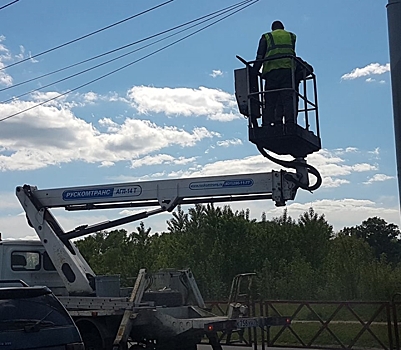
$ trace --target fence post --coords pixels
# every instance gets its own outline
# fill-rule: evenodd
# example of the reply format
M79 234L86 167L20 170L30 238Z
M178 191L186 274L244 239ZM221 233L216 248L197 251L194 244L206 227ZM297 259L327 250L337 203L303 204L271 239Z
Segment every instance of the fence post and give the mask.
M261 328L261 336L262 350L265 350L265 329L269 327L268 326L266 327L263 325ZM265 304L263 300L261 300L259 301L260 305L260 317L265 317L265 313L264 310Z
M254 350L258 350L257 347L258 347L257 334L257 328L255 327L253 327L252 332L253 330ZM256 309L255 302L252 298L251 303L252 307L252 311L253 317L256 317Z
M393 342L391 326L391 303L386 303L386 307L387 323L388 329L389 347L391 349L393 349Z
M392 298L391 303L391 305L393 313L394 333L395 333L395 348L396 350L400 350L400 343L398 327L397 310L397 306L395 302L395 298L398 296L401 296L401 293L395 293Z

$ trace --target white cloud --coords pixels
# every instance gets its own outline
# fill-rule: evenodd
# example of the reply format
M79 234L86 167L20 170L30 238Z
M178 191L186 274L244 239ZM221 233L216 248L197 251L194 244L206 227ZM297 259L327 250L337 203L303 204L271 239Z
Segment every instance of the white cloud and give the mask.
M19 45L20 50L19 54L14 55L14 59L15 59L18 61L23 60L27 58L29 58L31 63L35 63L39 62L39 61L33 58L32 59L32 55L30 51L29 51L27 56L26 54L26 50L24 46L23 45Z
M88 103L93 103L99 99L99 98L98 94L97 94L93 92L88 92L83 95L84 101Z
M358 225L370 217L378 216L390 223L394 223L399 226L400 222L398 207L385 206L382 202L377 202L366 199L354 199L350 198L334 199L318 199L310 201L301 202L299 198L304 196L297 196L296 202L288 202L285 207L275 207L273 202L270 200L235 202L226 203L234 210L242 210L248 208L250 211L250 218L260 220L263 212L265 212L268 220L281 216L286 209L288 214L294 219L296 219L312 207L316 213L320 215L324 214L329 224L333 225L334 230L338 231L346 227ZM388 204L388 201L383 202Z
M0 86L2 85L6 87L9 87L13 85L13 79L11 75L7 74L4 69L8 64L28 58L30 58L30 62L35 63L39 61L31 58L31 51L27 57L26 52L24 45L19 45L19 53L14 55L11 52L3 43L6 39L5 35L0 35Z
M219 141L217 143L218 146L225 147L233 146L238 145L242 145L242 141L239 139L233 139L229 140Z
M0 204L0 209L3 214L7 211L9 210L16 209L22 209L20 204L17 198L14 193L10 192L0 192L0 199L1 197Z
M32 54L30 50L28 53L28 57L30 58L30 62L35 63L40 62L34 58L32 58Z
M371 171L376 167L364 162L353 164L347 159L338 157L338 151L323 150L308 157L308 163L313 164L323 175L323 182L322 189L317 191L313 195L299 189L296 201L287 203L288 213L295 219L306 211L312 206L317 213L324 214L329 223L333 225L335 230L339 230L346 226L358 225L369 217L378 216L389 222L394 222L399 226L399 216L398 207L387 204L397 200L386 198L380 198L376 200L345 198L332 198L342 193L335 189L343 185L349 184L348 175ZM203 165L195 164L195 158L176 158L170 155L162 153L154 156L147 156L137 159L139 166L157 164L175 164L179 162L190 165L188 169L175 172L162 171L140 177L132 177L122 176L113 180L118 182L143 181L156 179L201 176L209 176L221 174L236 174L269 172L273 169L278 171L280 167L261 156L254 156L238 159L219 161ZM250 209L252 218L260 219L262 212L266 212L268 219L282 215L283 208L276 208L271 200L264 201L242 202L229 203L233 210ZM115 211L111 214L107 213L80 216L64 214L60 217L56 216L67 230L82 224L113 219L123 214L129 214L130 212ZM24 237L31 234L23 215L0 217L0 226L5 237ZM165 214L147 219L145 223L147 227L152 227L152 232L159 232L166 229L165 220L171 218L170 214ZM102 121L105 128L110 127L113 133L118 133L122 127L107 119ZM348 155L358 153L358 159L363 160L363 155L369 156L370 152L363 152L357 149L348 148ZM19 204L15 199L9 209L3 202L0 206L4 214L4 210L13 210ZM383 181L391 177L378 174L371 177L376 181ZM135 230L137 223L121 226L128 230ZM316 199L322 195L330 198ZM6 197L8 203L12 194ZM378 152L377 148L374 153Z
M83 106L86 104L93 104L96 102L119 102L130 103L128 100L120 96L115 92L108 92L110 93L104 95L91 91L86 93L81 94L79 93L75 93L70 97L74 99L75 106L76 105Z
M260 155L256 156L252 156L241 159L233 159L213 162L195 166L189 169L177 171L173 171L168 174L169 178L182 177L193 177L237 174L256 173L269 172L272 170L278 170L283 169L289 171L295 171L291 169L285 169ZM345 164L346 160L334 155L337 152L331 152L327 150L322 150L317 153L313 154L308 157L308 163L314 166L322 174L322 188L334 188L351 183L346 177L352 174L365 172L376 171L378 166L366 163ZM313 175L310 179L311 185L316 181ZM281 157L281 159L290 159L290 157ZM353 152L357 152L354 148Z
M394 176L390 176L383 174L375 174L373 177L369 178L369 180L365 182L362 183L365 184L369 185L375 182L381 182L393 179L395 178Z
M92 225L93 224L118 218L124 215L129 215L129 211L118 209L92 211L72 212L68 212L63 209L53 209L52 212L63 228L66 232L84 224ZM28 225L25 214L22 209L17 199L13 193L7 194L7 198L14 197L15 202L20 209L18 210L18 214L3 216L5 215L0 215L0 230L1 238L13 240L14 239L38 239L36 232ZM145 227L151 227L153 232L160 232L166 229L166 220L172 217L170 213L162 213L145 219ZM126 229L129 232L136 231L136 228L139 224L139 220L130 224L118 226L118 228ZM146 210L145 209L136 211L137 212Z
M109 161L102 161L100 165L98 166L101 167L110 167L114 165L116 163Z
M10 52L5 45L1 43L6 39L4 35L0 35L0 69L2 69L7 65L3 62L11 60L11 56ZM7 87L12 85L13 83L13 78L3 70L0 70L0 85L6 86Z
M357 153L360 151L355 147L346 147L345 149L343 148L338 148L330 151L331 154L339 156L341 155L348 154Z
M398 207L385 206L383 203L391 202L394 199L383 198L383 202L364 199L343 198L341 199L320 199L301 202L298 196L297 202L288 202L286 207L277 208L271 200L232 202L226 203L231 206L234 211L249 208L251 213L251 217L260 220L263 211L266 213L268 219L282 215L284 209L287 209L288 213L292 218L296 219L311 207L319 214L324 214L327 221L334 226L334 230L338 231L347 226L354 226L360 224L369 217L379 216L388 222L400 225L399 212ZM82 224L93 224L99 222L115 219L123 215L129 215L142 210L113 210L90 212L66 212L63 210L53 210L57 219L66 231L70 230ZM5 239L37 238L34 230L29 227L21 210L21 214L10 216L0 216L0 231ZM144 221L146 226L152 228L152 232L161 232L166 230L166 221L172 218L171 213L162 213L148 218ZM130 231L135 231L138 222L134 222L128 225L124 225L119 227ZM134 181L131 179L120 179L127 181ZM309 195L312 197L316 195Z
M144 166L157 165L165 164L184 165L195 161L197 159L194 157L187 158L183 157L175 158L173 156L165 154L159 154L157 155L147 156L137 159L132 160L131 163L131 168L136 168Z
M380 153L380 148L378 147L376 148L372 151L369 151L367 152L377 157L379 157Z
M235 159L219 161L202 165L194 168L170 173L168 177L191 177L206 176L223 175L267 172L280 167L272 163L262 156L257 156L252 156L241 159Z
M118 216L118 211L114 210L110 210L110 212L105 211L87 212L67 212L63 209L53 209L52 212L66 232L84 224L92 225L93 224L106 221L113 217ZM38 239L36 232L28 225L25 214L21 209L21 214L4 217L0 217L0 230L3 239Z
M15 58L18 60L20 60L24 59L24 56L25 50L24 46L20 45L19 48L20 46L20 53L16 55L15 54Z
M372 171L377 170L377 166L375 165L370 164L366 163L357 163L359 164L352 165L352 168L353 172L361 172Z
M375 75L380 75L390 71L390 64L388 63L384 65L380 65L379 63L372 63L362 68L356 68L354 69L349 73L344 74L341 78L343 80L351 80L366 76ZM373 80L369 80L370 83Z
M344 164L345 160L339 157L340 153L339 151L331 152L324 149L316 153L311 155L308 159L308 163L313 164L321 173L323 177L344 176L349 175L355 172L362 172L373 171L377 170L377 165L365 163L358 163L351 165ZM352 153L357 152L353 148Z
M128 161L171 146L191 147L203 139L219 136L219 134L208 130L204 127L198 127L188 131L174 127L165 126L161 127L149 121L126 118L120 124L108 118L100 119L98 127L76 117L68 108L59 109L55 107L41 106L2 122L0 130L0 171L40 169L47 166L75 161L82 161L90 163L98 163L102 166L109 166L120 161ZM15 101L9 104L0 104L0 114L7 116L33 105L32 102ZM175 162L185 162L182 158Z
M173 115L190 116L206 116L208 120L229 121L239 118L240 116L237 110L237 104L234 96L221 90L202 87L197 89L183 88L159 88L147 86L134 86L128 92L128 97L131 101L133 107L141 114L152 113L163 113L169 116Z
M212 73L210 74L208 74L214 78L218 77L219 76L223 76L223 72L220 70L212 70Z
M329 188L334 188L339 187L342 185L350 183L351 182L345 179L334 179L330 176L326 176L325 178L324 176L322 183L322 187Z
M326 220L333 225L335 230L340 230L346 227L360 225L362 222L370 217L378 216L390 223L400 224L399 211L397 207L386 207L381 203L365 199L360 199L344 198L342 199L333 200L329 199L317 200L307 203L291 203L287 205L288 214L295 219L297 218L311 207L319 214L325 214ZM283 212L283 208L274 208L265 212L271 216L280 216Z
M51 100L51 101L45 103L44 105L49 106L61 106L64 101L65 101L67 96L62 93L53 91L45 92L36 91L31 94L32 98L35 103L41 103L46 101Z

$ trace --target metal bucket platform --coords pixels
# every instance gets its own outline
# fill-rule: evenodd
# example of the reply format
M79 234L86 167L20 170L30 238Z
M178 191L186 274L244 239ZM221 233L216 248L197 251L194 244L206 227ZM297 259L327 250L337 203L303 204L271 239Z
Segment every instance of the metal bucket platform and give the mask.
M318 151L321 149L321 139L311 131L293 123L289 124L283 124L255 127L257 128L249 127L249 141L260 147L267 149L279 155L284 155L289 154L296 158L301 157L301 158Z

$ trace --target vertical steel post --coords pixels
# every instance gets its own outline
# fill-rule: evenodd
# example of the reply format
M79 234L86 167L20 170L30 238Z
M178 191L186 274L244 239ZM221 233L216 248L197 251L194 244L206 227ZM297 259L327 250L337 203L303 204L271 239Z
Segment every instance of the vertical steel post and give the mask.
M396 152L397 166L398 182L400 206L401 206L401 0L389 0L387 6L388 31L389 35L390 66L391 70L392 99L393 103L394 122L395 138Z

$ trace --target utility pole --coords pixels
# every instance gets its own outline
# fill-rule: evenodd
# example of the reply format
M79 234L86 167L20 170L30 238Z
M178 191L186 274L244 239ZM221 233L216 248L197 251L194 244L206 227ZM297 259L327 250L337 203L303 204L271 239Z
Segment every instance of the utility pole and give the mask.
M396 150L397 168L398 182L400 206L401 209L401 0L388 0L387 9L388 26L390 59L391 79L392 90L393 110L394 120L395 140Z

